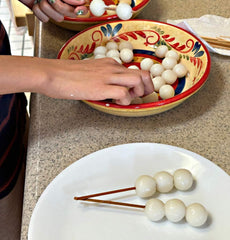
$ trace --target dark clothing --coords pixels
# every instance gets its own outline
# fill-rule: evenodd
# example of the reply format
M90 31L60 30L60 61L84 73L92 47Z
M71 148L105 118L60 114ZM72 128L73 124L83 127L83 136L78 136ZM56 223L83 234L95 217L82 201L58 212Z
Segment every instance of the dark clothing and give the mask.
M25 159L26 148L24 140L25 134L27 114L26 109L27 102L24 93L19 93L15 94L0 95L0 199L6 196L13 188L17 180L17 178L23 162ZM5 30L0 20L0 55L11 55L9 40Z

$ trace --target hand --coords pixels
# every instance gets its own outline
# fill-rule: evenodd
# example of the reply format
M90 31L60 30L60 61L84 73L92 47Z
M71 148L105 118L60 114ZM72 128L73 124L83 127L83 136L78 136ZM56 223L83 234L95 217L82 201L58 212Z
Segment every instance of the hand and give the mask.
M81 100L97 100L114 99L117 104L125 105L129 105L134 98L152 93L154 89L149 71L136 70L128 69L111 58L103 58L105 59L73 61L75 60L50 60L48 67L49 79L42 90L43 94L47 95L54 98L74 99Z
M87 7L82 5L86 4L86 0L67 0L63 1L59 0L35 0L33 7L32 5L32 10L34 13L38 18L40 20L43 22L48 22L50 18L58 22L62 22L64 20L64 16L75 18L79 16L89 16L89 11Z

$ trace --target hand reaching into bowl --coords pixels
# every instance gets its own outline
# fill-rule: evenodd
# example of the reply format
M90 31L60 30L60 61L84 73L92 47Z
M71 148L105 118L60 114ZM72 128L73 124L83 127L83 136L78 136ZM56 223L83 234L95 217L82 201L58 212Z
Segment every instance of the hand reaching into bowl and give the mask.
M1 87L0 94L5 94L15 92L37 92L53 98L80 100L97 100L114 99L117 104L124 105L129 105L135 97L146 95L154 91L153 84L148 71L129 69L120 64L115 60L111 58L84 60L79 61L60 59L62 60L13 56L0 56L0 64L2 67L0 82ZM15 66L13 72L11 66ZM10 77L12 81L8 81Z
M75 18L81 16L87 16L89 15L89 11L87 7L84 5L86 4L88 0L63 0L65 1L59 0L21 0L21 2L30 8L38 18L40 21L44 22L48 22L50 18L57 22L61 22L64 20L64 16Z

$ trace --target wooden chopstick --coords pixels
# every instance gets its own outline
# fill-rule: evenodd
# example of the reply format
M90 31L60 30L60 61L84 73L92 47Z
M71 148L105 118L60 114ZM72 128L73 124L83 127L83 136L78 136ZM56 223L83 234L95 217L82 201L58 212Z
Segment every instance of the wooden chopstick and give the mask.
M78 197L74 197L75 200L85 200L89 198L100 196L105 195L117 193L127 191L134 190L137 188L133 187L127 187L129 188L118 189L110 191L103 192L87 195Z
M79 199L76 197L73 198L76 200L80 200L90 202L94 202L98 203L107 204L115 205L124 206L138 208L145 208L145 205L134 204L119 202L107 200L93 199Z
M211 37L201 36L201 38L202 38L213 47L218 48L229 50L230 50L230 41L228 40L226 40L222 38L224 36L218 37Z

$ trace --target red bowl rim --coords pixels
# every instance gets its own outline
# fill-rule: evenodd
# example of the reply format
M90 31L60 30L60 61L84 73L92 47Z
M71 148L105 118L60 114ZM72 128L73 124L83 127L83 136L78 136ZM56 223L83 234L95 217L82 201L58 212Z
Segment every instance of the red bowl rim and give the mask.
M88 18L80 17L75 17L77 18L66 17L65 15L64 19L65 21L76 22L92 22L90 23L95 22L106 21L116 19L118 19L118 16L116 15L106 15L108 16L104 15L106 16L96 17L97 16ZM143 0L143 1L131 9L133 9L133 11L137 11L143 7L149 2L151 1L149 0Z
M136 109L134 110L146 109L155 107L159 107L171 104L177 101L179 101L189 97L191 95L200 89L207 79L208 76L210 71L211 65L211 58L206 46L204 44L200 39L193 34L186 30L180 27L167 23L159 21L152 20L138 19L129 19L131 20L121 21L122 20L106 22L106 25L107 24L119 22L138 21L144 22L142 21L144 21L156 23L163 25L168 25L179 29L189 34L195 38L201 44L204 49L207 56L207 66L205 70L204 74L198 82L190 88L184 92L181 93L171 98L155 102L138 104L133 104L126 106L116 104L111 102L106 101L102 101L84 100L87 102L98 105L106 107L106 103L107 105L108 103L110 108L123 109ZM88 28L78 33L72 37L63 45L58 54L57 58L60 59L61 55L65 48L69 43L70 42L79 35L95 27L98 27L105 24L105 23L102 23L95 25Z

